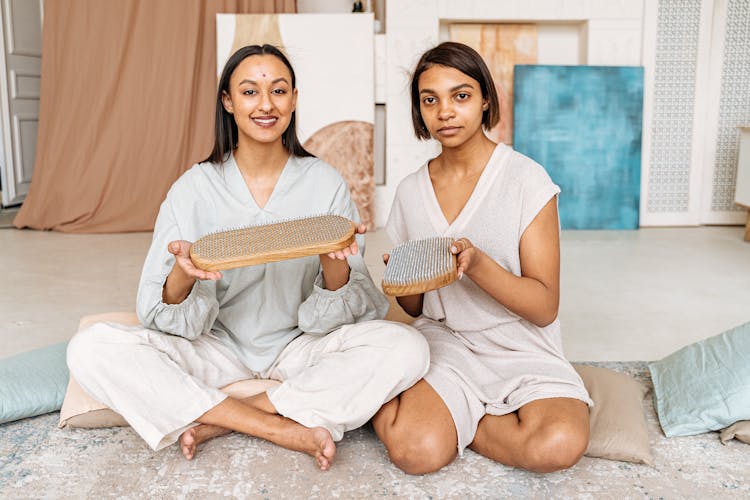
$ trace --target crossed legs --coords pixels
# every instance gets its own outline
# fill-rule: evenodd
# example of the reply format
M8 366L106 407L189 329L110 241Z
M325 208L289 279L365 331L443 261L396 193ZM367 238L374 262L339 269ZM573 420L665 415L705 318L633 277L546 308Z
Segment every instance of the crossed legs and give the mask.
M334 440L342 439L343 433L366 423L382 404L409 387L426 373L429 365L429 349L423 336L413 328L384 321L369 321L343 327L324 336L301 335L284 349L265 376L286 382L272 391L242 401L228 398L215 388L256 375L241 363L229 349L211 336L202 336L192 341L147 329L132 329L100 323L78 333L69 344L68 361L71 371L83 388L96 399L121 414L152 448L157 450L174 443L179 432L181 448L186 457L193 458L199 443L231 430L261 438L290 449L305 452L315 457L320 467L327 470L335 455Z
M389 400L421 378L428 369L428 347L424 338L414 328L383 321L372 321L346 327L322 337L303 335L284 350L268 374L273 379L287 380L270 395L263 393L244 400L227 400L225 407L220 405L196 419L201 425L188 429L179 437L182 453L190 460L195 454L199 443L234 430L258 436L285 447L307 452L316 457L321 468L329 467L335 453L334 440L340 439L345 431L358 427L368 421L384 402ZM265 425L236 427L230 417L235 414L244 415L236 425L252 417L257 422L259 418ZM278 413L289 416L295 420L281 417ZM323 429L321 422L331 423Z
M469 447L478 453L504 464L537 472L549 472L569 468L578 462L587 447L589 430L588 407L584 402L570 398L549 398L530 402L516 412L501 416L485 415L480 421L473 441ZM457 454L457 436L454 423L448 408L435 390L422 379L416 385L384 405L373 419L374 429L385 445L394 464L409 474L423 474L436 471L452 462Z
M177 432L188 422L196 421L206 426L191 427L180 436L181 448L186 457L193 458L198 443L213 436L234 430L270 441L281 446L312 455L323 470L329 467L335 455L335 448L330 431L318 426L305 426L279 415L264 393L244 401L228 398L211 388L253 375L216 340L203 336L193 341L145 329L130 330L114 325L100 323L80 332L71 340L68 350L68 362L72 373L87 392L123 416L154 450L173 443L172 431Z

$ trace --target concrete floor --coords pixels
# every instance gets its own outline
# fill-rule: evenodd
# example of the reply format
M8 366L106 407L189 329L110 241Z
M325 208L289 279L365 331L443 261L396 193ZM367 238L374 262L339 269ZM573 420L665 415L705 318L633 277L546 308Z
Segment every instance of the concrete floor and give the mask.
M648 228L635 231L564 231L562 237L562 297L560 311L566 356L572 361L655 360L681 347L750 320L750 244L743 241L744 228L739 227ZM136 290L142 263L151 239L151 233L96 235L78 235L0 228L0 262L3 272L0 282L0 358L66 340L74 333L80 316L104 312L133 310ZM391 246L383 230L368 234L367 262L377 283L382 278L383 266L379 256Z

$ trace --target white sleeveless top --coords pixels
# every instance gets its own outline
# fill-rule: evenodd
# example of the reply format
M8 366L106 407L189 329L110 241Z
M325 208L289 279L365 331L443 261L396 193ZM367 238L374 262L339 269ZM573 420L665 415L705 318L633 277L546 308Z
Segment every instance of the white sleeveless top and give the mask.
M539 212L560 190L552 181L541 165L503 144L498 143L465 206L452 224L448 224L437 201L426 164L405 178L399 185L387 224L386 229L394 245L409 240L436 236L465 237L504 268L516 275L521 276L519 248L520 239L526 229ZM426 317L443 322L452 330L461 332L482 331L506 326L513 330L514 324L524 330L544 330L553 337L552 344L560 349L558 320L541 329L508 310L466 276L448 286L425 294L423 312Z

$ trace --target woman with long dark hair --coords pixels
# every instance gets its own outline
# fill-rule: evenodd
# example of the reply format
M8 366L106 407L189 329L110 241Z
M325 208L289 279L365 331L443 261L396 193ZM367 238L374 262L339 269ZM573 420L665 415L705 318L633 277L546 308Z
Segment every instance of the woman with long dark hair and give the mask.
M68 363L72 374L88 393L121 414L154 450L179 441L184 455L190 460L202 441L234 430L314 455L321 470L330 467L335 453L335 443L346 431L362 425L386 402L418 380L427 369L428 351L424 339L411 327L381 320L388 309L387 301L373 284L361 256L364 226L358 228L357 242L338 252L218 272L207 272L194 267L188 255L192 242L206 233L232 227L258 225L327 212L358 221L358 215L342 177L332 168L303 149L295 132L296 74L284 54L271 45L253 45L238 50L227 62L220 79L216 105L215 146L207 160L190 168L171 188L160 210L138 289L137 310L142 327L132 329L110 324L98 324L76 335L68 348ZM228 397L218 388L249 377L281 380L280 386L243 401Z

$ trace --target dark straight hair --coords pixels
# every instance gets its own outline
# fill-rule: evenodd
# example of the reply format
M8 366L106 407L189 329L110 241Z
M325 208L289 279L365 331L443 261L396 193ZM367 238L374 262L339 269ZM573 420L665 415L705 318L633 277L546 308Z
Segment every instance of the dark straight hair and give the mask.
M223 105L222 98L224 92L230 93L229 85L231 77L234 71L244 59L256 55L271 55L277 57L288 69L291 75L291 83L292 89L296 89L296 79L294 71L287 57L276 47L268 44L246 46L239 49L231 56L225 65L219 82L215 110L215 140L212 152L205 161L219 165L228 159L231 152L235 149L238 139L238 130L233 115L226 111ZM282 144L290 155L300 157L314 156L304 149L297 136L296 129L296 110L292 112L289 125L282 135Z
M430 139L430 134L423 120L420 109L419 78L423 72L435 65L453 68L479 82L483 99L487 101L489 107L483 111L482 124L486 131L497 125L500 119L499 102L493 79L490 72L482 58L475 50L468 46L457 42L444 42L424 53L417 64L412 77L410 86L412 119L415 135L420 139Z

